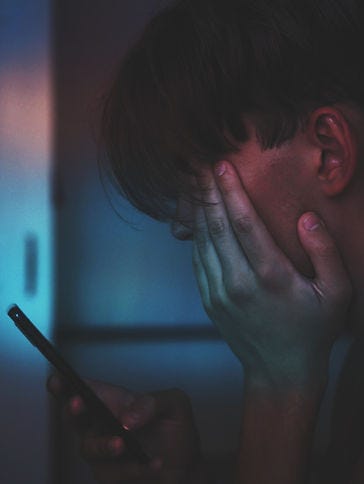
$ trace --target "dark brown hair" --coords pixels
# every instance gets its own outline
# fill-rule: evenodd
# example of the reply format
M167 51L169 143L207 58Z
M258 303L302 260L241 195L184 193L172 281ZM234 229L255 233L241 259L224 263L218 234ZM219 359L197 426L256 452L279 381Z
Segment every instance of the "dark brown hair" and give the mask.
M189 175L199 163L213 164L227 154L238 150L238 144L248 140L241 114L257 114L257 137L263 149L275 147L292 138L305 121L311 110L322 105L349 101L364 107L364 66L361 56L363 15L354 0L178 0L161 10L148 24L138 40L123 59L113 86L105 100L102 119L101 140L108 162L104 166L123 195L138 209L156 219L166 221L174 218L173 203L178 196L189 193Z

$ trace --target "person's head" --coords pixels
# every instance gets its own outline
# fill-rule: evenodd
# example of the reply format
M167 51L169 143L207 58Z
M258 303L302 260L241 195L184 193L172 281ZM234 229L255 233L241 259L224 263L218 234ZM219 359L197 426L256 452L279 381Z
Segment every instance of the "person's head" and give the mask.
M364 122L364 64L360 47L364 44L364 17L359 0L180 0L172 2L155 16L123 60L113 87L106 101L103 116L103 138L113 178L122 193L135 207L158 220L175 221L174 232L179 238L188 238L191 229L178 222L190 219L190 176L200 164L212 165L223 158L233 162L254 205L281 247L302 271L309 273L310 267L296 236L296 221L303 212L313 210L322 216L340 241L340 217L348 218L347 213L354 203L364 205L361 195Z

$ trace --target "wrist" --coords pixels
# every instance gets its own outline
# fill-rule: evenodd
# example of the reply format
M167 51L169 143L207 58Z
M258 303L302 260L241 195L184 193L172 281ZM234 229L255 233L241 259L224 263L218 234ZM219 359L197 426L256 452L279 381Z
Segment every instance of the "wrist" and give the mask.
M292 483L301 484L306 483L310 467L310 455L315 427L325 386L322 382L322 378L311 377L311 373L290 374L288 378L286 372L259 371L255 368L245 373L242 424L242 430L240 438L238 465L238 482L243 482L247 484L280 483Z
M245 377L244 388L244 412L249 413L251 421L264 422L278 433L283 421L288 426L292 426L291 433L295 433L294 427L297 425L313 429L316 424L320 407L325 391L326 386L321 379L301 378L300 383L289 381L288 385L286 379L281 378L281 375L268 378L260 373L250 373Z
M328 378L329 356L318 359L314 357L299 358L296 356L292 358L282 358L277 362L244 365L244 384L245 390L258 394L262 394L267 393L271 395L284 396L297 393L309 396L321 396L324 392L327 386Z

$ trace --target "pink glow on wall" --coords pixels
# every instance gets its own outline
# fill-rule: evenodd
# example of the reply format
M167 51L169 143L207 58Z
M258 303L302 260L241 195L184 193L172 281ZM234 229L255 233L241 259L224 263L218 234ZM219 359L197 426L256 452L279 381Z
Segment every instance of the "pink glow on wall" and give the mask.
M1 152L10 155L10 159L4 156L4 162L16 159L15 168L27 169L31 173L38 169L43 169L50 163L46 160L50 157L52 124L51 88L49 80L48 66L44 63L40 64L33 63L27 65L9 64L2 70L0 80L0 106L1 114L0 118ZM27 155L31 157L30 163Z

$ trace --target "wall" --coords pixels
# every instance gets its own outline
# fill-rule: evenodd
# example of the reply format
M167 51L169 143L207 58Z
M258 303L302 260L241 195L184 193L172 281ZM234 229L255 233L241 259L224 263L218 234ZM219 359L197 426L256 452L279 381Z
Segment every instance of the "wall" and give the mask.
M48 0L2 0L0 7L0 250L1 256L0 265L0 426L2 438L0 448L0 482L6 484L33 484L46 483L49 478L49 446L48 401L45 388L47 365L44 360L13 325L5 313L11 303L18 303L48 337L51 331L52 297L52 226L50 201L52 100L51 86L50 31L50 4Z

